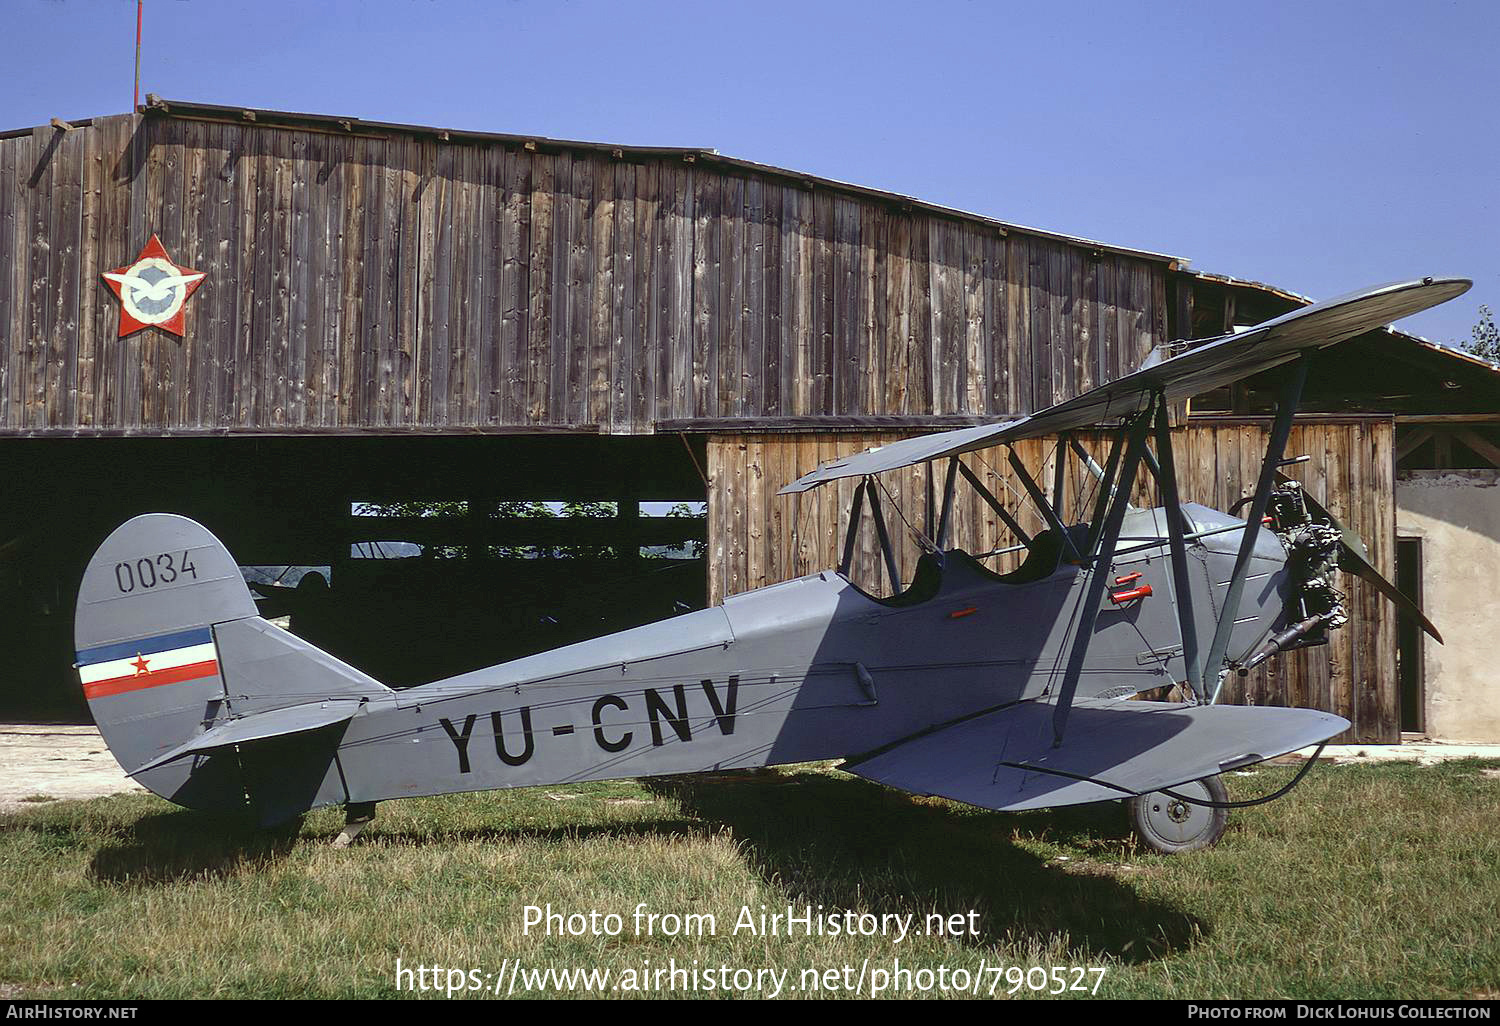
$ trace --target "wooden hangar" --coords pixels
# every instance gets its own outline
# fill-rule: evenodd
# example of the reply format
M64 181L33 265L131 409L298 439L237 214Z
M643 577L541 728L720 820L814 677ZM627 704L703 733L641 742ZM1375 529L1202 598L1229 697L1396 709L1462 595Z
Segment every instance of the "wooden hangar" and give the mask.
M837 564L847 493L778 497L775 490L821 460L919 432L1031 413L1133 369L1154 346L1259 322L1305 302L1289 292L1191 271L1181 259L1052 233L702 150L584 143L169 101L152 96L137 112L0 133L0 443L11 483L0 523L0 592L8 609L0 641L28 653L26 673L0 700L16 709L75 708L66 637L79 572L105 531L130 513L169 508L196 517L257 566L316 566L346 615L324 619L326 647L396 683L428 657L412 636L437 623L461 670L531 644L538 649ZM1314 456L1299 471L1312 493L1352 496L1342 515L1363 535L1382 574L1396 574L1395 458L1409 417L1494 411L1497 375L1402 334L1382 330L1339 350L1360 372L1315 366L1290 450ZM1347 717L1358 740L1396 740L1402 728L1397 619L1354 582L1355 625L1337 634L1334 665L1292 657L1231 685L1230 701L1317 706ZM1238 497L1266 432L1265 388L1251 382L1229 395L1204 397L1179 417L1182 498L1226 508ZM916 562L915 536L934 515L932 473L916 466L886 482L913 531L897 530L902 571ZM958 518L958 542L976 553L1005 548L1004 527L978 502ZM1017 487L1001 454L975 453L969 466L995 493ZM1050 481L1055 441L1017 446L1038 477ZM369 560L356 555L374 543L405 543L429 558ZM490 618L456 614L476 598L524 595ZM853 570L880 589L873 539L862 539ZM576 590L607 578L604 615L593 618ZM676 503L707 504L705 517L650 515ZM1462 425L1493 444L1491 420ZM564 502L594 515L563 523ZM670 550L672 567L639 556Z

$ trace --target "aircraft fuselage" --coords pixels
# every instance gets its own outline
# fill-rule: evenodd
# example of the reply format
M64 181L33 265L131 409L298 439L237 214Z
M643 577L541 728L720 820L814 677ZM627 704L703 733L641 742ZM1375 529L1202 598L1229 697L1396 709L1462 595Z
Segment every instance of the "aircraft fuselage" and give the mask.
M948 552L940 576L921 572L906 593L893 600L874 599L831 570L734 596L723 605L395 693L374 702L349 724L317 804L771 765L847 757L879 748L933 726L1047 694L1058 688L1085 592L1086 572L1063 559L1049 572L1026 568L1006 578L992 574L962 552ZM1150 594L1117 604L1105 599L1079 680L1078 697L1147 691L1183 680L1182 643L1161 510L1139 510L1128 517L1110 577L1129 581L1105 595L1149 587ZM1204 648L1231 574L1243 522L1204 507L1187 505L1196 538L1188 546L1192 596ZM1284 551L1275 534L1261 532L1232 642L1231 658L1248 651L1278 625L1288 585Z

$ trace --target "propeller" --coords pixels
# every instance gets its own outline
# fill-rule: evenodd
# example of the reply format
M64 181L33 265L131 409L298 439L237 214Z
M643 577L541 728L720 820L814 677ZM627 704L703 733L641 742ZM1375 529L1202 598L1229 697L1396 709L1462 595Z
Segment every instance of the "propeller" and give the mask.
M1359 535L1343 523L1303 488L1301 494L1310 513L1324 518L1341 536L1338 554L1339 569L1369 582L1381 594L1402 610L1416 617L1425 631L1439 643L1443 643L1442 636L1416 603L1377 571L1370 562L1367 548ZM1276 476L1279 484L1285 484L1292 480L1278 471Z

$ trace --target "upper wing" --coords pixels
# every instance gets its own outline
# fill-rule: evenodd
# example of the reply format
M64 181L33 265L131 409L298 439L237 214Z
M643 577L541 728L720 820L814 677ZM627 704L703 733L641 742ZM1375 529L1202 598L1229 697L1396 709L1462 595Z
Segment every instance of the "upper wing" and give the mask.
M1065 744L1054 748L1053 700L1023 702L907 740L874 755L845 764L842 768L868 779L917 794L942 796L988 809L1014 811L1117 799L1175 786L1316 744L1348 728L1348 721L1331 713L1276 707L1194 706L1139 701L1076 699Z
M1170 403L1206 392L1295 359L1302 352L1329 346L1459 296L1471 286L1469 279L1429 279L1382 285L1308 306L1241 332L1206 341L1176 356L1147 363L1130 374L1024 419L954 430L907 439L827 463L782 489L783 493L805 491L834 479L877 473L1012 441L1094 425L1143 410L1154 393L1163 392Z

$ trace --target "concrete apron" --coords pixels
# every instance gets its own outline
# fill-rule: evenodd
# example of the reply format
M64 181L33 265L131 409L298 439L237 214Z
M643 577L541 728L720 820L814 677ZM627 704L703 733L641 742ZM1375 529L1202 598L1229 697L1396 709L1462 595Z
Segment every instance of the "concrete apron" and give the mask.
M1328 745L1323 751L1320 759L1339 764L1355 764L1394 761L1414 762L1420 765L1431 765L1451 760L1472 758L1489 759L1500 759L1500 744L1471 744L1430 740L1399 744ZM1306 748L1282 758L1290 760L1311 758L1316 748Z
M57 800L78 800L123 793L144 793L144 789L128 778L112 757L95 727L82 725L0 724L0 814L39 807ZM1398 745L1353 745L1327 746L1321 757L1336 764L1356 764L1387 761L1412 761L1424 766L1460 758L1500 759L1500 745L1479 745L1424 741ZM1311 747L1282 758L1289 761L1310 758L1314 751Z
M129 779L106 747L96 727L90 725L0 724L0 813L14 812L47 804L51 801L85 799L121 793L144 793L144 788Z

